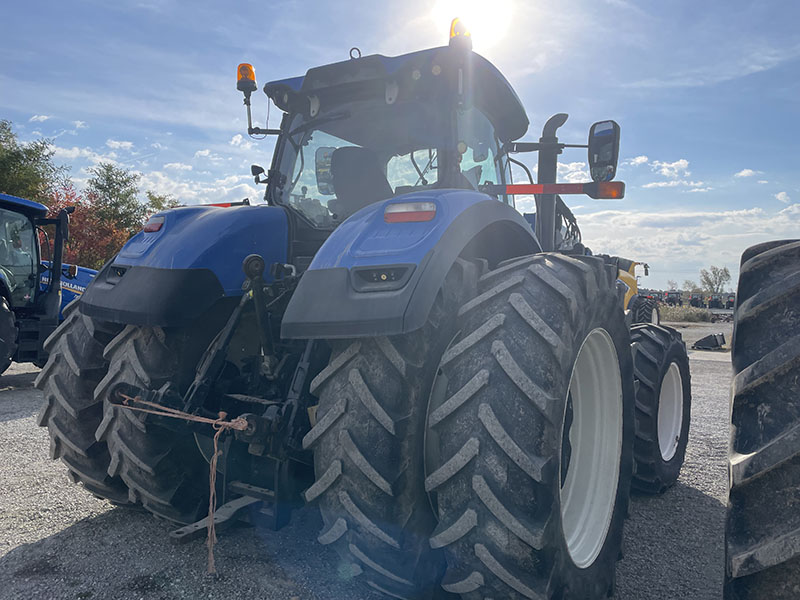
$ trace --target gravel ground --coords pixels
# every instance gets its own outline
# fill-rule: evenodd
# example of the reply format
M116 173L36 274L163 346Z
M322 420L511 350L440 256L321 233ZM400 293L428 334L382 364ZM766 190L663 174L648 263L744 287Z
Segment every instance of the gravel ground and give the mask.
M375 599L346 579L345 570L333 552L315 542L321 522L314 509L295 512L291 524L278 532L241 527L220 534L216 552L218 577L205 575L207 549L200 540L176 547L167 537L172 526L137 511L116 507L94 498L70 482L61 463L48 458L49 439L45 430L35 426L42 395L31 386L37 370L31 365L14 365L0 379L0 443L5 450L0 461L0 598L57 600L135 599L174 600L231 598L339 600L345 598ZM660 497L634 496L625 532L624 558L617 567L617 599L622 600L691 598L695 600L721 599L728 407L730 369L729 354L691 352L694 403L686 461L678 484ZM723 331L729 341L731 324L696 324L680 329L689 342L715 331Z

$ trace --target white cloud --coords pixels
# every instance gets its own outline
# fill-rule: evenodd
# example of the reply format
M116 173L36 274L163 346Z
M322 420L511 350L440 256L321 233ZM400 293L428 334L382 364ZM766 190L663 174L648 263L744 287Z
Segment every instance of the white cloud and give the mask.
M29 120L29 122L43 122L51 118L51 116L47 115L33 115Z
M151 144L152 149L153 148L159 150L164 148L164 146L158 142L155 142Z
M73 120L73 124L75 128L75 129L79 129L88 128L88 124L84 121L78 120L74 121Z
M642 155L635 157L624 162L633 166L639 166L648 163L649 159L646 155Z
M168 163L164 165L165 170L166 169L178 170L183 171L190 171L193 169L192 165L187 164L178 162L174 162L172 163Z
M591 180L586 162L573 162L571 163L558 163L558 177L560 182L575 183L587 182Z
M668 188L681 186L686 187L698 188L704 185L704 181L691 181L676 179L665 181L660 181L644 184L642 187L646 189L655 188Z
M195 152L194 157L208 157L211 155L211 151L208 149L202 149L204 150L199 150Z
M608 253L650 263L651 277L642 281L644 287L663 287L668 279L681 280L698 276L699 269L711 265L728 266L734 276L734 286L741 254L748 246L768 240L796 237L800 204L794 204L778 212L768 211L759 207L737 210L699 211L642 212L627 210L606 210L590 213L581 213L578 219L585 243L595 252Z
M121 141L109 139L105 142L107 146L113 149L130 150L133 148L133 142L127 141Z
M51 145L50 148L54 153L54 157L60 160L66 160L70 161L83 160L87 161L93 164L97 164L101 162L106 162L116 164L117 154L112 152L101 154L87 147L81 148L74 146L70 148Z
M691 173L688 169L689 165L689 161L683 158L672 162L652 161L651 166L654 171L666 177L673 178L683 177L691 175Z
M740 178L747 177L752 177L763 172L747 168L746 168L734 174L734 177Z
M789 196L787 192L783 191L778 193L774 195L774 197L781 202L789 204L788 203L791 201L791 197Z
M168 194L173 196L182 204L204 204L240 201L246 197L255 203L259 202L263 193L251 185L240 182L248 176L232 176L208 182L186 181L174 179L162 171L154 171L147 173L143 173L140 182L140 188L152 190L159 194Z
M688 192L693 193L704 193L710 191L714 189L713 187L698 187L688 190Z
M800 216L800 204L795 203L780 211L779 210L779 214L792 215L796 215Z

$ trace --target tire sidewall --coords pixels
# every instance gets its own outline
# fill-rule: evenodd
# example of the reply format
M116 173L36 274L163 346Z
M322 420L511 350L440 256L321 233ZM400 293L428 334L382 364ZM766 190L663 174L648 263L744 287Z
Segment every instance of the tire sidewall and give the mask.
M606 590L597 590L598 582L608 582L611 574L609 585L613 585L613 573L622 542L623 528L628 509L629 490L633 471L633 442L635 431L633 368L629 334L624 322L614 311L603 311L585 322L577 338L581 342L575 344L569 369L563 374L561 389L563 393L561 420L562 424L558 447L560 456L563 443L563 424L566 417L566 397L577 355L589 333L598 328L605 330L612 339L616 352L620 375L622 411L622 431L618 477L611 520L601 549L592 564L584 568L578 567L573 561L568 550L563 530L560 495L560 476L556 476L554 493L558 503L558 510L553 512L558 520L558 538L559 548L557 553L560 563L557 569L564 587L563 598L579 599L596 597L597 593ZM556 473L560 473L560 461Z
M657 456L655 456L658 473L663 480L668 481L676 480L684 461L688 440L691 416L691 390L690 373L688 361L683 359L685 355L678 343L673 340L660 366L660 376L656 388L656 398L659 399L664 378L671 364L675 363L678 367L681 376L682 396L682 419L678 445L675 453L671 459L667 461L662 456L659 443L655 444ZM657 433L658 429L658 413L656 413L655 422Z

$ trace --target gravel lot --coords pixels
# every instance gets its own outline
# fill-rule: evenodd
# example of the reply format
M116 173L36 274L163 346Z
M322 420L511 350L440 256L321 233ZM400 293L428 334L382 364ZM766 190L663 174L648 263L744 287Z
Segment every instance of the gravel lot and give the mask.
M116 507L94 498L70 482L61 463L48 458L49 439L45 430L35 426L42 395L31 386L37 370L28 364L12 366L0 380L0 443L4 451L0 464L0 599L149 599L168 600L208 598L311 599L374 598L347 581L335 554L315 542L321 521L313 509L296 512L289 526L278 532L239 528L220 534L216 555L219 577L205 576L206 548L200 540L177 547L166 538L171 526L140 512ZM692 425L685 464L678 484L660 497L634 496L626 526L624 556L617 569L618 600L690 598L694 600L721 599L729 386L731 377L728 353L691 352L693 395ZM730 341L731 323L697 324L680 328L688 342L721 330Z

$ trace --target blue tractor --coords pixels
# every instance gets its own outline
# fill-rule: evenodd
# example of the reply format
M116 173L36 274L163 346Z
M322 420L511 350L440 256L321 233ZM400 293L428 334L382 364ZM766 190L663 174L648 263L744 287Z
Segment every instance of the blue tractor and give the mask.
M48 210L44 205L0 192L0 373L5 372L12 362L32 362L39 366L43 366L48 356L43 346L46 339L58 326L62 299L61 290L62 278L73 277L72 270L62 274L63 243L68 239L69 210L63 210L57 218L46 218ZM48 239L46 248L51 255L48 261L43 261L42 250L39 241L39 233L45 226L56 226L52 250ZM40 285L42 279L46 279L47 285Z
M591 183L557 184L557 157L566 146L555 135L568 116L551 117L538 142L516 142L529 128L525 110L509 83L493 65L473 51L464 30L455 25L449 45L394 57L351 53L351 59L310 69L304 76L270 82L262 89L283 114L278 130L249 126L251 136L277 135L271 168L252 167L257 183L266 183L265 205L183 207L156 214L100 272L48 343L50 359L36 382L46 397L41 419L74 480L116 504L139 505L158 516L187 525L173 533L177 538L202 534L209 503L209 463L215 464L215 492L223 503L214 522L240 514L280 528L300 502L318 504L324 524L318 540L335 548L343 558L343 570L389 597L428 598L444 590L470 598L604 597L612 589L634 464L634 367L615 263L589 254L559 193L584 193L594 197L623 197L624 185L613 180L618 156L619 128L612 120L592 125L588 143ZM512 184L514 153L539 151L538 183ZM252 66L242 64L238 81L249 115L251 93L257 89ZM513 194L536 194L536 219L527 219L514 209ZM218 437L205 419L217 420L221 412L241 426Z

